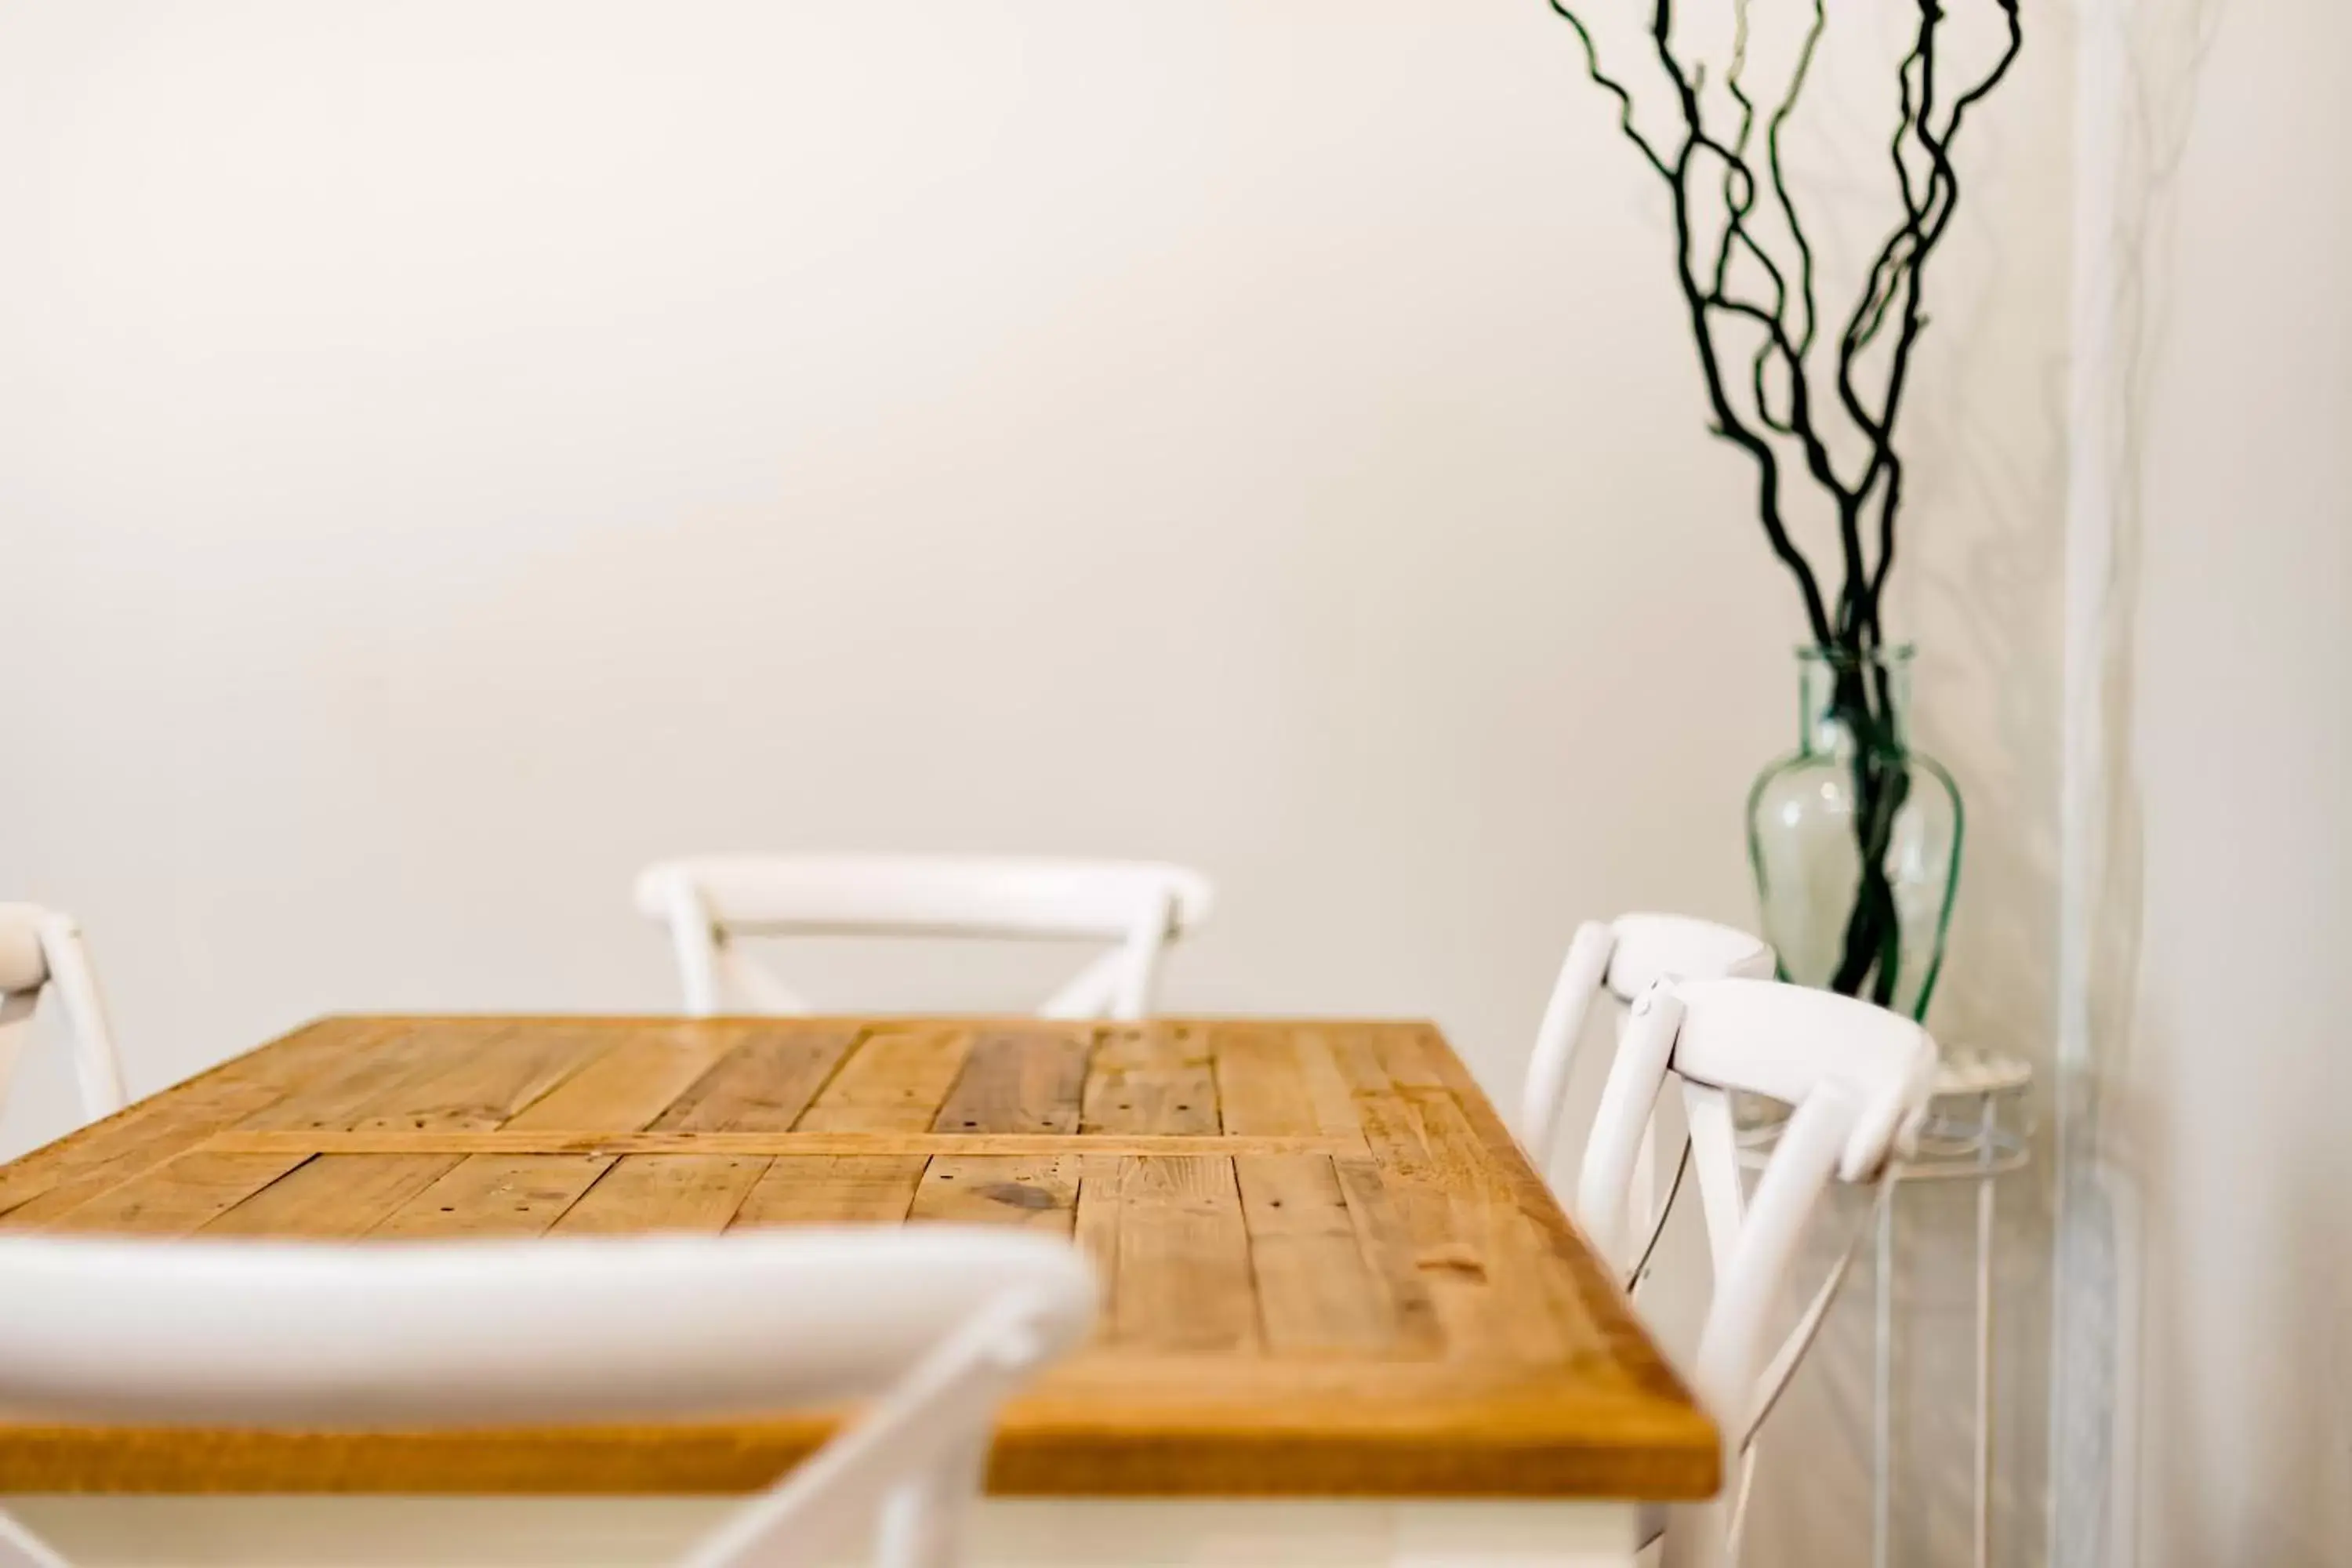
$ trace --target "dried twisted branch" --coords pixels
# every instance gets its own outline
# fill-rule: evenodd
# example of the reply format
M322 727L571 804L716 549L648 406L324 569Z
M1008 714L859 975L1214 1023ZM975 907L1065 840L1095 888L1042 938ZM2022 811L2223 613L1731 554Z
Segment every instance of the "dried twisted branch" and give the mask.
M1591 32L1568 0L1548 0L1581 42L1588 76L1619 104L1619 127L1669 189L1675 233L1675 265L1717 437L1745 450L1757 467L1759 518L1772 552L1795 578L1813 639L1834 661L1834 715L1854 739L1854 833L1862 870L1832 987L1889 1003L1902 966L1902 932L1884 861L1911 784L1901 753L1887 670L1872 657L1883 646L1882 599L1895 557L1905 470L1894 435L1927 317L1922 295L1928 261L1948 232L1961 194L1951 151L1969 111L2005 79L2021 47L2021 0L1987 0L2004 19L2007 42L1990 68L1944 103L1939 78L1947 0L1915 0L1918 29L1897 70L1898 117L1890 146L1901 216L1874 256L1831 355L1835 408L1866 453L1858 476L1843 478L1822 425L1812 361L1821 320L1814 252L1788 182L1782 138L1810 77L1826 26L1825 0L1811 0L1811 19L1780 95L1766 114L1749 87L1753 0L1732 0L1733 43L1723 86L1738 117L1727 138L1707 123L1705 67L1676 53L1673 0L1654 0L1648 32L1678 121L1670 141L1643 132L1633 90L1605 68ZM1834 608L1823 598L1819 573L1787 528L1781 443L1792 444L1836 514L1843 574ZM1734 336L1751 334L1744 408L1735 405L1723 367ZM1777 258L1759 224L1777 218L1794 254ZM1759 114L1766 124L1762 179L1750 159ZM1706 226L1715 225L1712 259L1703 267L1696 252ZM1764 298L1740 286L1743 272L1764 279Z
M1916 37L1898 69L1899 117L1890 145L1901 216L1872 260L1836 342L1829 372L1850 438L1823 430L1812 358L1821 320L1815 252L1787 178L1784 135L1810 79L1827 22L1825 0L1815 0L1790 72L1768 110L1749 87L1753 0L1733 0L1733 44L1722 85L1736 111L1736 123L1720 134L1706 114L1706 68L1676 52L1674 0L1653 0L1648 32L1677 122L1669 139L1642 130L1634 91L1605 67L1591 29L1570 0L1548 1L1579 37L1589 78L1619 104L1619 128L1666 185L1674 207L1677 269L1707 391L1714 434L1748 453L1759 472L1759 511L1770 547L1797 582L1811 634L1823 647L1865 649L1882 645L1881 605L1895 551L1904 479L1895 430L1927 318L1921 290L1928 261L1948 231L1961 192L1950 151L1969 112L2005 79L2023 43L2019 0L1988 0L2005 19L2007 43L1990 68L1944 105L1938 79L1948 0L1916 0ZM1822 594L1820 574L1787 529L1780 441L1791 443L1837 516L1843 574L1834 610ZM1744 406L1736 404L1723 366L1739 335L1750 335ZM1859 474L1843 475L1832 448L1854 437L1865 450ZM1769 221L1785 230L1789 254L1779 256L1760 226ZM1713 232L1713 254L1703 268L1695 254L1702 233ZM1762 279L1762 292L1739 287L1743 271ZM1762 172L1754 158L1759 121L1764 125Z

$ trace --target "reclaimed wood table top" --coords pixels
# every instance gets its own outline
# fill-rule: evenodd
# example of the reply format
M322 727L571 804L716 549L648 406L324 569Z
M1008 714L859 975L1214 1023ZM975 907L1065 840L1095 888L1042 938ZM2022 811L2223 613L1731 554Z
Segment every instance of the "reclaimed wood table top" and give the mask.
M843 1221L984 1223L1075 1236L1104 1276L1107 1302L1097 1339L1007 1410L991 1461L992 1490L1050 1495L1703 1497L1717 1484L1717 1439L1447 1044L1427 1025L1223 1020L1108 1025L982 1020L389 1017L324 1019L0 1168L0 1228L245 1238L528 1237ZM746 1489L766 1483L820 1443L834 1419L823 1411L751 1422L446 1432L258 1432L0 1423L0 1491L679 1492Z

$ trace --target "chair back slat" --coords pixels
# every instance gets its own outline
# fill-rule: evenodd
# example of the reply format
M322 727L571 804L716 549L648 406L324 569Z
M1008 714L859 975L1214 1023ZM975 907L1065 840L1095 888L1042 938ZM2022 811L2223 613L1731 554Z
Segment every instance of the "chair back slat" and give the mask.
M54 995L71 1041L75 1075L85 1123L121 1110L126 1102L118 1052L101 994L79 926L68 917L30 903L0 903L0 1104L5 1102L40 997Z
M943 857L771 856L704 858L661 862L641 873L635 896L641 911L668 927L690 1016L711 1016L734 1004L758 1013L805 1013L800 995L740 950L746 937L933 936L1097 941L1113 947L1055 994L1041 1011L1049 1017L1131 1019L1148 1015L1164 946L1205 921L1213 900L1210 883L1197 872L1160 863Z
M257 1427L459 1427L740 1415L859 1404L862 1412L809 1459L693 1549L686 1568L814 1564L836 1560L857 1529L892 1518L885 1537L903 1568L941 1564L977 1489L989 1431L1003 1400L1087 1335L1097 1292L1090 1265L1067 1242L998 1230L945 1226L797 1228L720 1237L638 1237L400 1246L263 1242L190 1243L31 1236L0 1237L0 1298L9 1301L9 1333L0 1337L0 1405L34 1418ZM23 1530L0 1527L0 1564L55 1563Z
M1523 1081L1518 1131L1522 1143L1538 1168L1549 1175L1561 1133L1572 1068L1595 1003L1605 996L1614 1032L1622 1037L1628 1007L1635 997L1660 979L1727 976L1768 977L1774 972L1774 952L1759 939L1731 927L1689 917L1633 912L1607 922L1589 921L1578 928L1553 987ZM1637 1230L1657 1221L1651 1188L1653 1137L1646 1135L1624 1200Z
M1690 1368L1694 1390L1719 1424L1743 1479L1749 1443L1811 1342L1852 1260L1852 1241L1814 1286L1794 1328L1774 1345L1767 1329L1790 1291L1803 1234L1832 1183L1878 1184L1883 1199L1895 1164L1914 1143L1931 1096L1937 1054L1932 1038L1914 1021L1852 998L1757 978L1657 981L1633 1004L1579 1177L1578 1207L1604 1257L1617 1248L1638 1148L1666 1085L1679 1085L1715 1268L1715 1287ZM1742 1510L1735 1500L1682 1513L1668 1536L1685 1535L1668 1561L1709 1562L1736 1552ZM1735 1092L1766 1096L1792 1107L1752 1188L1745 1183L1731 1100Z

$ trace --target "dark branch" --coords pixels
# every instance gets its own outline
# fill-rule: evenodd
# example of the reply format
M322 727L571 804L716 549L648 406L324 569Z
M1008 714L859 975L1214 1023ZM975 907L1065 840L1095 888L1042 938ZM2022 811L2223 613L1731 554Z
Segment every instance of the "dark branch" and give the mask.
M1675 142L1655 142L1638 128L1633 93L1604 68L1591 32L1566 0L1549 0L1551 9L1577 33L1590 79L1618 102L1618 127L1669 188L1675 226L1675 263L1717 437L1747 452L1759 468L1759 509L1769 545L1797 580L1812 633L1822 644L1861 648L1880 641L1879 606L1893 558L1905 472L1892 439L1917 342L1927 323L1921 292L1927 260L1947 232L1960 195L1950 150L1969 112L2003 80L2022 46L2018 0L1990 0L2007 20L2008 44L1995 65L1938 113L1937 52L1948 0L1916 0L1920 27L1898 70L1899 115L1888 152L1895 167L1902 218L1874 255L1834 348L1833 376L1838 408L1868 442L1868 458L1856 482L1843 479L1818 425L1810 358L1821 322L1813 250L1789 186L1782 136L1806 85L1826 27L1826 0L1818 0L1783 93L1767 114L1748 85L1751 0L1734 0L1734 39L1724 86L1738 114L1728 139L1709 130L1703 109L1706 69L1676 56L1672 0L1654 0L1649 29L1657 62L1674 89L1682 121ZM1844 578L1832 618L1810 562L1790 537L1783 514L1780 457L1774 437L1790 439L1837 511ZM1747 379L1753 414L1733 407L1718 334L1727 317L1758 331ZM1702 156L1719 160L1722 225L1701 273L1697 184ZM1768 198L1787 226L1794 256L1784 265L1755 228ZM1861 384L1874 344L1892 335L1874 408ZM1738 282L1751 265L1769 297L1749 299ZM1864 512L1875 509L1874 560L1864 551ZM1764 126L1762 177L1750 159L1759 121Z
M1811 351L1816 334L1817 316L1813 253L1787 186L1781 151L1781 135L1808 79L1814 54L1826 25L1824 0L1814 0L1813 18L1793 69L1787 93L1769 122L1767 135L1768 164L1772 186L1799 255L1801 292L1805 310L1804 327L1798 339L1801 354Z
M1837 660L1832 710L1856 742L1853 762L1858 881L1832 988L1892 1004L1904 972L1905 932L1885 861L1912 781L1900 752L1890 673L1870 657L1884 644L1879 605L1893 561L1906 470L1893 441L1916 346L1928 321L1921 302L1927 261L1948 228L1961 195L1950 149L1970 110L2002 81L2021 49L2020 0L1991 0L2008 22L2008 46L1989 73L1955 97L1938 126L1937 47L1948 0L1913 0L1920 14L1916 42L1897 68L1900 110L1891 143L1902 219L1874 258L1834 348L1833 367L1837 406L1870 445L1859 483L1843 484L1814 422L1809 360L1819 325L1812 251L1787 185L1781 134L1801 92L1825 26L1826 0L1814 0L1811 24L1765 136L1766 186L1748 161L1759 109L1743 79L1749 56L1749 0L1733 0L1735 31L1727 87L1739 117L1729 143L1709 133L1703 113L1704 66L1685 67L1674 51L1672 0L1655 0L1651 29L1658 62L1675 89L1684 123L1679 143L1666 152L1637 132L1632 94L1603 72L1591 35L1563 0L1549 1L1582 41L1589 75L1619 100L1621 128L1666 184L1673 200L1676 268L1718 437L1744 448L1758 467L1759 515L1769 544L1798 582L1813 637ZM1833 624L1809 560L1791 542L1782 513L1779 437L1801 445L1809 472L1835 501L1844 570ZM1695 226L1695 163L1703 154L1720 159L1721 232L1711 231L1711 283L1702 281ZM1755 410L1751 422L1732 407L1724 378L1721 340L1736 322L1760 334L1748 367ZM1751 226L1767 188L1787 222L1796 252L1792 267L1779 264ZM1875 408L1861 386L1865 354L1892 332ZM1742 297L1735 277L1749 260L1772 285L1769 304ZM1876 559L1864 559L1864 511L1876 504ZM1771 388L1776 363L1786 379L1786 408L1776 410Z
M1769 439L1748 428L1731 409L1708 318L1710 308L1723 301L1701 289L1693 264L1689 165L1705 135L1696 86L1682 70L1672 51L1672 0L1655 0L1652 34L1660 62L1674 83L1681 103L1686 136L1670 179L1676 231L1676 270L1691 321L1709 397L1717 417L1716 434L1748 451L1759 471L1759 517L1772 550L1797 580L1810 626L1816 638L1826 638L1831 624L1812 568L1788 532L1780 510L1779 458ZM1745 307L1777 331L1778 321L1757 307ZM1792 405L1792 423L1802 403Z
M1916 135L1931 159L1927 204L1935 215L1909 256L1901 325L1890 361L1884 398L1877 416L1876 458L1864 482L1865 492L1883 472L1886 479L1878 517L1878 559L1858 602L1862 628L1873 643L1881 640L1880 605L1895 547L1895 524L1902 491L1900 458L1891 443L1916 346L1927 322L1921 302L1927 262L1947 232L1958 208L1961 188L1949 152L1969 109L1988 96L2007 75L2022 48L2020 0L1995 0L2005 17L2007 37L2001 53L1987 75L1956 98L1946 127L1938 133L1927 110L1932 89L1932 20L1922 21L1930 45L1922 66L1922 106ZM1924 19L1940 12L1939 0L1920 0Z
M1574 30L1582 45L1590 79L1618 100L1620 107L1619 129L1660 175L1671 181L1675 177L1673 169L1639 131L1634 122L1635 107L1631 94L1623 86L1604 72L1594 43L1583 22L1560 0L1549 0L1552 10Z

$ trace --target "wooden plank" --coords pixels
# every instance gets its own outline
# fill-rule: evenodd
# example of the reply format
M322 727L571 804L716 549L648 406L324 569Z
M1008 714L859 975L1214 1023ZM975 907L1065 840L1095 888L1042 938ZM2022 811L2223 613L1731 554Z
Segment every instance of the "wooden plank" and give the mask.
M919 1154L1274 1154L1298 1153L1363 1154L1362 1138L1284 1137L1255 1138L1146 1134L817 1133L646 1131L609 1133L501 1129L478 1132L224 1131L205 1141L205 1147L220 1152L449 1153L593 1152L616 1154L716 1152L784 1155Z
M1399 1086L1391 1079L1377 1044L1377 1031L1369 1027L1349 1026L1327 1028L1302 1035L1300 1044L1318 1049L1329 1060L1352 1097L1382 1096L1393 1093Z
M827 1223L898 1223L905 1219L928 1160L920 1155L785 1156L774 1158L734 1215L733 1226Z
M1297 1064L1315 1120L1315 1131L1327 1135L1364 1134L1354 1089L1339 1063L1328 1029L1299 1029L1290 1034L1289 1047Z
M1420 1031L1392 1026L1350 1030L1348 1034L1370 1050L1389 1087L1408 1095L1453 1093L1452 1088L1441 1075ZM1444 1052L1443 1042L1437 1042L1437 1051Z
M1223 1131L1231 1134L1279 1135L1316 1134L1323 1131L1298 1060L1286 1032L1273 1026L1236 1022L1218 1022L1208 1028Z
M1605 1365L1661 1407L1689 1403L1691 1395L1628 1309L1614 1271L1593 1255L1467 1068L1432 1026L1397 1026L1412 1034L1486 1156L1485 1171L1508 1191L1541 1257L1535 1262L1546 1296L1564 1324L1570 1344L1596 1348L1578 1357L1579 1364Z
M458 1154L318 1154L203 1226L205 1237L268 1237L311 1239L348 1239L366 1235L395 1210L450 1171L459 1162Z
M160 1093L0 1166L0 1214L16 1213L20 1223L39 1224L199 1143L219 1128L269 1105L343 1054L347 1040L368 1026L359 1019L322 1019L204 1071Z
M332 1060L295 1085L284 1097L243 1120L238 1126L254 1130L347 1129L392 1092L415 1080L428 1079L449 1068L474 1058L487 1043L510 1031L507 1024L484 1019L433 1022L354 1019L341 1032Z
M1093 1050L1093 1028L1088 1026L1039 1026L984 1032L974 1040L966 1065L934 1121L934 1130L943 1132L1031 1133L1074 1133L1078 1130L1087 1064Z
M1122 1157L1114 1153L1094 1153L1079 1156L1079 1184L1074 1216L1073 1239L1092 1261L1100 1282L1102 1301L1115 1301L1117 1295L1118 1226ZM1109 1313L1098 1316L1094 1337L1098 1343L1108 1339L1110 1330Z
M81 1204L47 1223L49 1228L82 1232L125 1233L168 1237L194 1231L300 1164L306 1156L296 1154L220 1154L199 1148L169 1160ZM26 1208L0 1220L0 1228L26 1228Z
M1123 1347L1228 1354L1254 1350L1259 1338L1248 1238L1231 1159L1176 1155L1122 1159L1118 1198L1116 1295L1110 1305L1111 1340Z
M1538 1363L1603 1349L1597 1330L1543 1232L1549 1223L1565 1219L1547 1185L1536 1179L1514 1181L1513 1168L1534 1174L1473 1080L1433 1029L1392 1026L1377 1032L1376 1044L1384 1070L1416 1109L1424 1146L1442 1163L1459 1226L1475 1236L1487 1260L1487 1274L1507 1352ZM1483 1131L1472 1119L1483 1111L1488 1123Z
M45 1225L112 1188L198 1145L220 1124L247 1114L277 1100L282 1090L277 1084L224 1076L144 1102L0 1171L0 1212L19 1226Z
M656 1130L782 1131L791 1129L864 1032L855 1027L805 1025L796 1021L745 1026L741 1042L672 1102L652 1124Z
M1543 1364L1599 1347L1589 1340L1578 1343L1544 1280L1549 1266L1507 1188L1495 1176L1457 1103L1448 1094L1410 1096L1435 1185L1444 1192L1453 1254L1445 1260L1445 1278L1461 1288L1454 1304L1458 1317L1448 1328L1451 1352Z
M931 1221L992 1225L1071 1235L1082 1166L1077 1156L940 1156L929 1161L907 1218L911 1222Z
M1212 1136L1221 1131L1217 1089L1212 1069L1207 1032L1198 1026L1157 1024L1110 1027L1093 1053L1082 1092L1080 1131L1091 1134L1141 1132Z
M1453 1053L1427 1026L1353 1023L1170 1025L1197 1034L1193 1054L1143 1056L1137 1072L1207 1061L1218 1119L1205 1132L1111 1129L1120 1041L1087 1087L1094 1027L999 1021L330 1020L0 1170L0 1206L29 1225L79 1212L179 1228L276 1163L287 1173L212 1215L202 1235L397 1237L714 1226L740 1225L944 1218L1035 1226L1076 1235L1108 1281L1104 1334L1005 1409L992 1462L992 1489L1062 1495L1691 1496L1716 1482L1716 1439ZM772 1421L459 1433L232 1432L0 1425L0 1489L742 1490L763 1485L822 1438L831 1423L824 1414ZM485 1069L478 1044L540 1033L578 1041L578 1066L497 1128L347 1127L370 1098L443 1096L459 1076L502 1094L532 1047ZM715 1039L799 1038L832 1031L845 1047L829 1063L800 1054L733 1075ZM908 1042L941 1031L975 1041L955 1082ZM647 1042L693 1037L716 1058L690 1085L677 1055ZM1164 1094L1118 1113L1164 1127L1194 1100ZM986 1128L942 1125L958 1098Z
M740 1030L726 1025L687 1023L628 1035L588 1062L586 1066L504 1122L507 1131L552 1130L609 1131L643 1129L741 1041Z
M1325 1354L1374 1352L1389 1348L1401 1335L1388 1290L1365 1255L1331 1160L1325 1156L1249 1157L1234 1161L1262 1330L1268 1349L1277 1353Z
M370 1234L376 1238L401 1239L537 1236L551 1227L614 1163L610 1156L562 1155L478 1155L467 1158L395 1210Z
M1396 1350L1403 1354L1430 1355L1443 1349L1444 1339L1428 1284L1422 1274L1412 1236L1388 1193L1378 1163L1368 1158L1335 1158L1334 1173L1343 1194L1360 1250L1384 1294L1386 1307L1396 1331Z
M717 1234L726 1229L770 1163L766 1158L727 1154L635 1155L620 1159L553 1226L558 1234L619 1234L663 1232Z
M923 1131L929 1128L965 1063L972 1043L971 1032L963 1028L896 1027L869 1031L793 1126L803 1132Z
M1370 1030L1341 1030L1327 1035L1335 1065L1349 1085L1356 1114L1381 1172L1381 1178L1412 1245L1414 1268L1428 1287L1449 1357L1476 1359L1494 1354L1509 1334L1492 1285L1483 1193L1466 1204L1460 1202L1462 1183L1478 1185L1475 1170L1464 1168L1458 1146L1433 1154L1423 1136L1418 1107L1391 1082Z
M496 1128L616 1043L610 1032L584 1029L507 1029L489 1036L472 1052L442 1060L437 1069L405 1079L363 1104L351 1125L360 1131L456 1131Z

